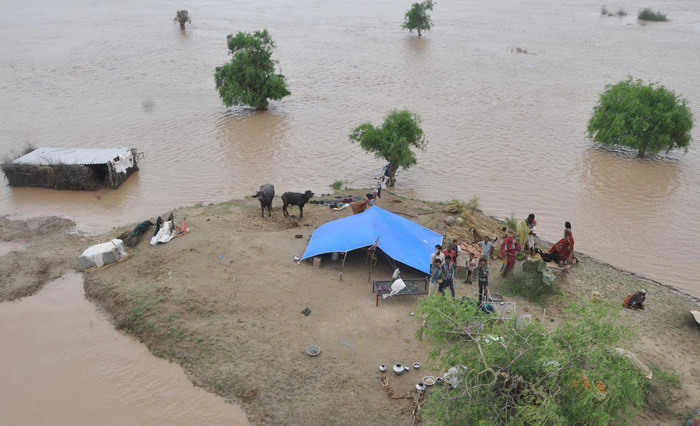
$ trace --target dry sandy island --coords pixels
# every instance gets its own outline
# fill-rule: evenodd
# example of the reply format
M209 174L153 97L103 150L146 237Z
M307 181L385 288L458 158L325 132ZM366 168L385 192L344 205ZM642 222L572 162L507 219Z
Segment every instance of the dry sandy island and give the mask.
M339 278L340 263L325 256L320 270L306 262L296 263L293 256L302 254L313 229L325 222L352 214L349 209L337 212L321 206L306 205L304 218L284 218L277 199L272 218L261 219L258 201L249 199L180 209L174 212L177 222L186 216L191 232L164 245L153 247L145 240L131 251L127 260L86 273L86 294L113 317L116 326L135 335L156 355L178 361L196 384L241 404L253 424L268 425L406 425L412 422L410 401L389 399L380 382L379 364L422 362L422 370L390 378L392 387L399 393L409 392L424 375L441 373L428 363L429 344L415 337L421 322L412 315L417 295L380 300L377 308L369 279L388 279L393 269L382 257L377 268L370 270L361 251L348 255L342 282ZM646 405L636 424L677 425L700 404L700 329L687 311L697 308L697 301L668 288L580 255L581 261L559 283L560 290L568 298L589 298L592 290L598 290L604 298L621 301L624 295L644 286L648 292L648 305L644 312L623 311L623 318L640 331L640 340L631 348L643 362L677 374L682 384L660 412ZM0 300L26 295L65 268L78 268L77 255L88 245L114 237L134 225L119 228L95 239L67 233L72 224L58 219L28 221L4 221L0 239L23 249L0 257L4 285L0 289ZM475 211L465 213L466 225L447 228L443 222L445 205L410 200L386 193L377 204L452 238L471 240L467 228L472 223L493 234L502 224ZM508 297L518 303L518 311L530 313L537 321L543 319L543 307L518 298ZM557 297L547 306L546 319L557 319L563 302ZM457 295L474 296L477 288L458 282ZM321 356L310 358L303 351L311 343L322 347ZM505 293L497 277L492 285L494 291ZM404 277L419 274L404 267ZM308 317L300 313L306 306L313 311ZM35 230L45 228L42 223L52 225L51 232Z

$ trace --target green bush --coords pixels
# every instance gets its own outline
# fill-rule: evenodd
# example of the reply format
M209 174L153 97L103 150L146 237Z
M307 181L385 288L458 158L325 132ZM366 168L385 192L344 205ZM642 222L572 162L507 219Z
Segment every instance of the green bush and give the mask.
M341 180L336 180L330 185L329 186L335 191L336 191L340 190L343 186L344 182Z
M480 210L480 199L479 197L475 195L466 203L466 207L467 207L473 210Z
M660 11L654 12L650 8L646 8L639 12L638 17L639 20L656 21L666 21L668 20L665 14L661 13Z
M573 305L566 309L566 317L555 331L546 331L536 322L517 326L512 322L502 322L482 312L472 300L460 303L452 298L430 297L419 301L419 312L425 314L428 327L424 330L433 347L430 355L443 368L458 367L457 382L448 387L437 388L430 393L424 412L429 423L437 425L494 425L545 426L625 424L625 419L632 416L643 402L648 384L646 380L627 358L618 355L615 348L629 342L636 334L619 322L619 307L605 303Z
M505 220L504 220L508 228L512 230L515 230L517 225L517 220L515 216L515 213L513 212L510 217L506 217Z

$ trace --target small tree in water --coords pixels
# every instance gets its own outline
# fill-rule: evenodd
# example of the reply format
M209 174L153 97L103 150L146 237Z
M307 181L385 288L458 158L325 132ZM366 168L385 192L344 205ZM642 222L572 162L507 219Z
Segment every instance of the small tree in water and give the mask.
M376 127L369 123L365 123L355 128L349 137L352 142L359 142L361 147L367 152L372 152L377 158L381 158L389 162L389 175L388 186L395 186L395 174L399 167L406 169L416 164L417 160L411 148L425 149L426 141L424 133L420 126L420 118L417 114L404 110L393 110L385 119L381 126Z
M191 21L188 15L188 11L186 10L178 10L174 19L172 20L179 23L181 29L184 30L185 28L185 24L187 23L191 23Z
M685 100L662 86L657 86L652 83L646 84L639 79L635 80L631 78L614 85L607 85L606 90L601 96L587 127L587 135L596 142L606 145L620 145L636 149L640 159L648 153L668 152L674 149L682 149L686 151L692 140L690 132L693 126L693 116Z
M230 62L215 69L215 79L216 87L223 102L228 107L235 105L249 105L262 110L266 110L269 104L268 99L279 100L291 94L286 85L285 78L282 74L275 74L275 65L279 62L271 58L275 44L267 30L252 33L240 32L234 36L230 34L227 38L228 48L232 58Z
M434 4L432 0L426 0L420 3L413 3L412 7L405 14L405 21L402 28L407 29L411 32L416 29L419 37L422 35L420 31L427 31L431 29L432 22L427 10L432 11Z

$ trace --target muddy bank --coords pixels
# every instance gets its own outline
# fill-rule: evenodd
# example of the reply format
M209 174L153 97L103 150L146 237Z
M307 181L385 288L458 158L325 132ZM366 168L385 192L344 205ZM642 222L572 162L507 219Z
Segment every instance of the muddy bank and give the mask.
M142 242L122 263L88 273L86 280L86 294L113 316L116 326L136 335L154 353L183 365L195 383L242 404L253 424L365 424L398 425L411 424L410 403L389 399L379 381L378 364L419 362L424 365L420 372L390 378L396 391L406 393L426 374L440 373L426 363L430 347L415 337L419 322L409 314L415 310L414 296L381 300L377 308L369 280L389 277L394 268L382 257L376 270L369 268L361 251L348 255L342 282L339 278L340 262L325 257L320 269L293 260L294 255L301 255L313 230L322 223L351 214L347 211L334 212L325 207L307 205L304 218L284 218L277 202L271 219L260 219L258 201L247 199L175 210L177 221L185 215L192 232L157 248ZM594 289L613 302L640 288L646 288L649 296L646 312L623 311L623 317L641 336L631 349L646 363L677 374L682 386L662 410L645 406L637 421L647 424L676 425L700 401L700 362L695 353L700 331L687 312L697 307L695 301L673 290L582 256L580 263L558 282L559 294L542 306L510 295L504 281L493 275L492 289L518 302L518 311L530 313L535 320L556 322L561 308L570 300L588 298ZM416 201L388 194L379 201L379 205L453 238L470 240L469 226L473 224L494 235L502 223L471 209L461 213L468 222L459 227L446 228L442 219L452 206ZM456 284L457 296L476 296L476 287L461 283ZM303 351L308 344L318 344L323 349L320 357L310 358ZM307 318L300 313L307 306L313 311ZM103 239L116 235L124 229L115 229Z
M6 217L0 217L0 302L30 295L52 280L56 279L66 272L74 270L79 265L74 261L81 252L88 239L80 236L75 229L74 223L70 220L56 217L35 218L27 220L11 220Z

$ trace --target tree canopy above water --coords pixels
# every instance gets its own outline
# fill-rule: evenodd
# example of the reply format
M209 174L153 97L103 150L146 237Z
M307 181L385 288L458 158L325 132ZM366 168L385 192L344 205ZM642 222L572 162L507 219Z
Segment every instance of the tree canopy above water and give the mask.
M425 0L421 3L415 2L412 6L405 14L405 20L402 28L407 29L411 32L416 29L419 37L422 35L420 31L427 31L431 29L432 23L431 19L428 13L428 10L432 11L434 6L433 0Z
M216 87L223 102L228 107L235 105L249 105L259 109L266 110L269 104L268 99L279 100L291 94L286 85L285 76L275 73L275 66L279 62L272 59L272 52L275 48L275 44L267 30L252 33L240 32L234 36L230 33L227 37L228 50L232 57L230 62L215 68L215 79Z
M180 27L183 31L185 28L185 24L187 23L191 23L187 10L177 10L176 15L173 19L173 21L178 22L180 26Z
M667 152L675 149L687 149L692 140L690 132L693 126L693 115L685 100L663 86L652 83L646 84L641 80L631 78L613 85L607 85L604 93L602 93L587 127L587 135L596 142L606 145L621 145L637 150L639 159L649 153Z
M427 143L424 133L420 126L420 117L416 114L406 110L393 110L385 119L383 125L376 127L368 122L356 127L349 136L351 142L359 142L364 151L374 153L375 157L384 159L389 162L389 177L388 186L393 186L395 182L395 174L399 167L406 169L416 164L417 160L415 154L411 148L416 148L424 150Z

